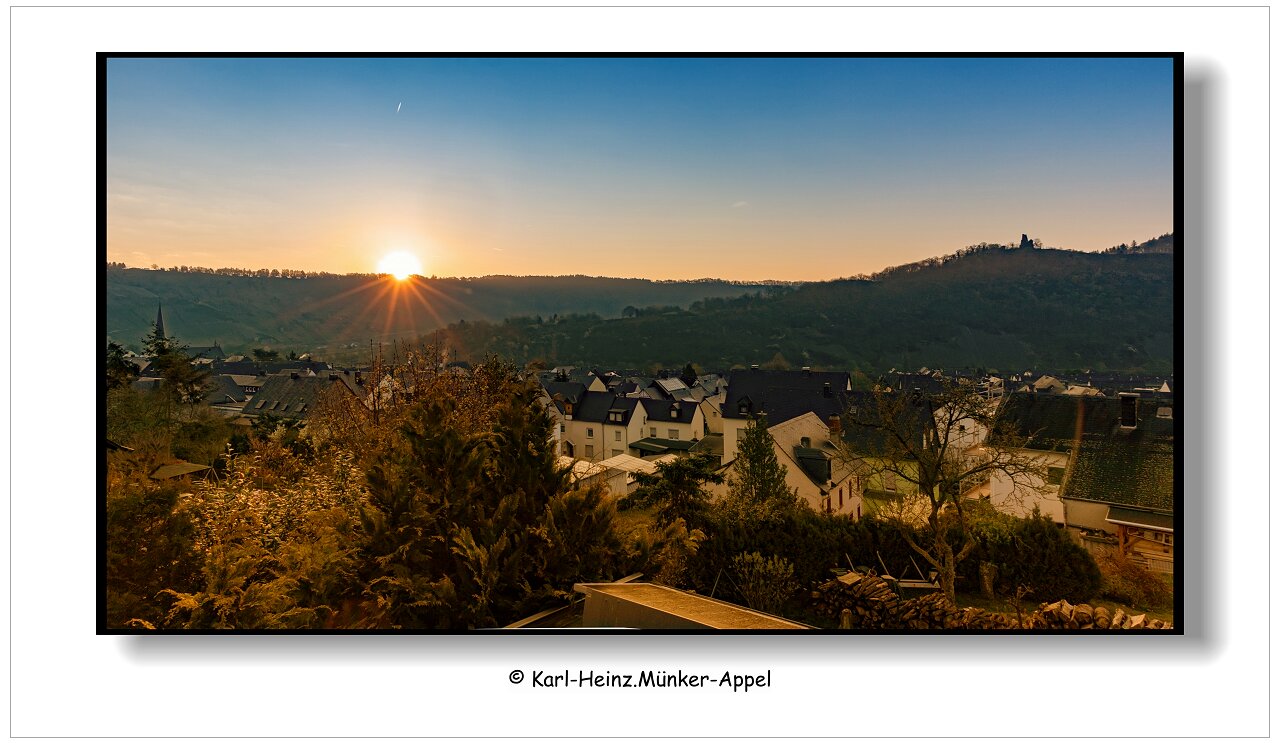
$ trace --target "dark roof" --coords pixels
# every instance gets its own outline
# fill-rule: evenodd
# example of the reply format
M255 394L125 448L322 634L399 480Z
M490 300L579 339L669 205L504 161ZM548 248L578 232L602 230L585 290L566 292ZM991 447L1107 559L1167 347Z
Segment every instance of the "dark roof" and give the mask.
M1160 408L1171 409L1172 415L1177 414L1172 398L1130 398L1137 407L1137 426L1121 426L1122 398L1082 397L1048 397L1014 393L1006 399L1002 412L1002 420L1013 424L1013 433L1018 436L1031 436L1029 447L1073 452L1062 497L1169 513L1173 511L1174 436L1176 429L1174 418L1159 416Z
M869 423L877 422L874 410L876 393L863 391L850 393L848 400L850 414L843 419L841 438L850 449L861 454L873 455L878 452L897 449L886 444L887 432L875 427L857 424L859 420ZM881 393L892 395L892 402L887 403L895 406L899 417L895 427L900 431L918 437L934 425L933 407L926 393L917 396L913 389L905 392ZM896 405L904 396L910 396L911 404Z
M629 444L629 447L650 454L672 451L690 451L697 442L648 437Z
M219 360L215 360L212 366L214 372L220 374L248 375L257 376L261 374L259 365L254 362L247 360L243 361L231 362Z
M770 425L784 422L811 411L825 421L832 415L843 415L847 405L850 376L847 372L783 371L754 369L731 371L725 402L721 405L723 418L744 419L764 412Z
M813 482L824 487L831 481L831 464L829 456L823 450L809 447L796 446L793 451L796 461Z
M687 424L692 423L694 414L698 408L698 404L694 402L684 402L665 399L639 398L651 423L660 421ZM672 418L671 413L673 409L677 412L677 417Z
M705 453L712 454L719 458L723 456L724 443L723 434L715 433L708 433L701 438L690 451L696 453Z
M169 479L200 473L210 470L212 469L208 466L183 461L164 465L158 467L150 473L149 477L156 480Z
M1111 506L1108 510L1106 520L1117 523L1132 524L1163 530L1172 530L1174 526L1174 520L1172 514L1162 514L1118 506Z
M335 385L341 384L343 388L351 388L337 380L331 380L327 374L313 377L303 376L293 378L288 375L273 375L267 380L244 409L244 415L257 416L269 415L282 418L303 419L313 412L323 393Z
M1159 408L1172 408L1175 404L1170 397L1137 399L1138 425L1134 430L1120 427L1121 398L1111 398L1084 396L1050 396L1025 393L1012 393L1004 399L1000 413L1000 420L1006 434L1018 439L1028 439L1027 448L1067 451L1071 449L1077 437L1077 427L1082 438L1110 439L1122 436L1126 439L1152 437L1172 442L1175 427L1173 418L1161 418L1158 414Z
M204 358L215 360L225 358L226 355L218 344L210 346L194 346L186 348L186 354L193 359Z
M311 371L317 374L332 369L327 362L303 359L274 362L270 362L260 365L266 374L278 374L283 372L304 371Z
M586 386L577 382L563 382L552 381L548 382L543 382L543 387L546 391L548 395L554 399L557 394L561 395L565 401L577 404L586 392Z
M628 424L636 407L636 398L628 398L608 392L594 392L586 391L573 412L574 420L622 425ZM610 412L622 412L622 418L620 422L608 421Z
M147 392L161 389L164 381L163 378L155 377L144 377L132 380L130 384L133 389L140 392Z
M211 404L219 404L229 402L242 402L246 399L246 395L242 387L238 384L229 375L214 375L211 380L210 390L204 399Z

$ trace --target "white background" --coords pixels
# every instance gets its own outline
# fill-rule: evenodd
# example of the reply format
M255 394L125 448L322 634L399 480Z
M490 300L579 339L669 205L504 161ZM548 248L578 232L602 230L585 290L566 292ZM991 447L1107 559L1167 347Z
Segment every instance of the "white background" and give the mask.
M172 9L12 8L11 13L11 333L12 477L10 606L12 735L97 735L530 735L1187 736L1268 734L1269 574L1268 380L1269 12L1267 8L569 9ZM1186 437L1186 527L1178 545L1186 557L1188 635L1173 637L568 637L543 635L440 637L95 637L95 361L95 51L257 51L1185 51L1188 87L1187 146L1186 366L1181 382ZM535 690L506 681L516 668L772 672L773 688L744 695L717 691Z

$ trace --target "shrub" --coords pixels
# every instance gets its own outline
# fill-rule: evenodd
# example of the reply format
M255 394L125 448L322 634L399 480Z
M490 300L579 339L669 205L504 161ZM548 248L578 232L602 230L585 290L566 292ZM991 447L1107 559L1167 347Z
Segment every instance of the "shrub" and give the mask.
M1000 513L986 503L974 503L966 510L979 545L958 567L959 578L975 589L980 585L979 567L982 562L992 563L996 568L995 588L998 593L1012 595L1021 588L1027 589L1026 597L1043 601L1067 600L1073 602L1086 601L1096 596L1101 586L1101 576L1098 567L1086 550L1073 542L1068 533L1049 518L1038 513L1022 518ZM953 535L956 544L960 543L959 533Z
M777 614L799 587L794 577L794 566L788 561L777 556L764 557L758 552L740 554L732 560L732 571L737 589L749 608L770 613Z
M1098 563L1102 576L1100 594L1101 596L1133 606L1152 608L1164 608L1171 606L1173 598L1172 587L1164 577L1145 568L1134 561L1111 555L1101 559Z

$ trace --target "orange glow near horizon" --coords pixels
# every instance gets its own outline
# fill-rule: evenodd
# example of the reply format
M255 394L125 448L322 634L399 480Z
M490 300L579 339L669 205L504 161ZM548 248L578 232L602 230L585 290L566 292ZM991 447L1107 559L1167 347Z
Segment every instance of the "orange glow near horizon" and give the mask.
M391 275L399 281L403 281L414 275L421 275L422 267L420 260L413 254L407 251L395 251L384 255L377 265L377 272Z

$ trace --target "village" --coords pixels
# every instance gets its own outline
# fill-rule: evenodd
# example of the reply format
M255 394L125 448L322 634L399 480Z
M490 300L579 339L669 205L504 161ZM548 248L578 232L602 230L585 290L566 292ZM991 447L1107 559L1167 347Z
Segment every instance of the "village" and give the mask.
M879 514L925 523L929 511L916 474L932 443L955 462L987 462L951 484L965 501L984 501L1008 516L1046 516L1096 559L1120 558L1151 572L1173 576L1175 561L1174 435L1175 399L1171 377L1145 374L1023 371L1007 375L938 370L886 371L867 389L856 389L850 372L751 367L701 373L692 361L683 368L646 373L633 369L527 368L520 374L537 382L538 404L550 420L550 445L575 487L601 487L618 503L637 493L645 476L655 477L664 465L695 456L714 463L716 477L705 484L712 500L724 500L739 464L739 448L747 426L763 421L788 489L810 510L855 521ZM375 363L358 367L337 367L304 354L284 359L228 355L216 344L182 351L204 380L200 402L237 427L284 425L305 431L310 418L339 399L356 415L369 416L412 398L423 364ZM153 480L203 478L216 473L211 464L176 460L156 466ZM148 357L129 354L127 363L138 371L129 384L137 391L159 390L166 382ZM900 402L891 431L858 415L884 399ZM434 351L425 373L467 376L472 366ZM584 585L579 593L598 597L625 589ZM154 336L165 338L163 309L157 311ZM923 448L888 446L889 433ZM937 573L916 567L917 577L928 586Z

